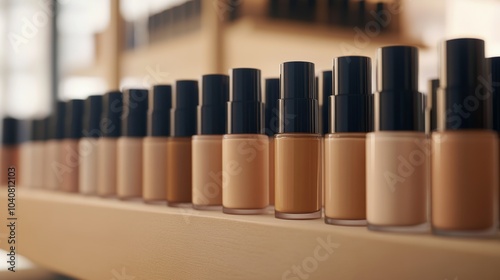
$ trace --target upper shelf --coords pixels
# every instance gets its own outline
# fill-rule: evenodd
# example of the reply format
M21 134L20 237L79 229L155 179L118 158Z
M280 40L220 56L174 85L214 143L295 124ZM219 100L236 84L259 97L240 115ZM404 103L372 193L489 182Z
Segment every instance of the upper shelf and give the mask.
M326 225L322 220L292 221L275 219L272 214L253 216L226 215L216 211L197 211L184 208L170 208L163 205L150 205L137 201L123 201L72 194L18 188L17 194L18 203L17 216L20 225L17 232L19 252L43 267L75 277L86 279L124 279L116 277L134 276L138 279L480 279L500 279L499 261L500 257L500 235L490 240L442 238L425 234L416 235L369 232L364 227L346 227ZM1 188L0 200L6 201L6 188ZM0 217L5 222L6 211L1 210ZM6 227L1 227L0 231L5 233ZM1 248L7 247L4 241Z

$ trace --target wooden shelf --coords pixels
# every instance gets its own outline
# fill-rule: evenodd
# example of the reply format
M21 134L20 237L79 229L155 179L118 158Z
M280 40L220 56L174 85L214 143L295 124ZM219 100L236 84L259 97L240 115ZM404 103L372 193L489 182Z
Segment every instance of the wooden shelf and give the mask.
M302 274L314 279L500 279L499 261L500 257L500 236L487 240L442 238L424 234L420 235L394 234L370 232L362 227L346 227L325 225L322 220L304 221L289 221L275 219L272 214L256 216L242 216L226 215L216 211L197 211L189 209L170 208L163 205L148 205L138 201L122 201L72 194L17 188L18 252L45 268L75 277L86 279L111 279L124 273L137 279L302 279L294 277L293 266L299 267ZM6 188L1 188L0 201L6 201ZM0 220L6 221L6 211L2 208ZM6 227L1 227L0 231L5 234ZM6 249L6 243L2 242L1 247ZM324 244L333 243L325 249Z

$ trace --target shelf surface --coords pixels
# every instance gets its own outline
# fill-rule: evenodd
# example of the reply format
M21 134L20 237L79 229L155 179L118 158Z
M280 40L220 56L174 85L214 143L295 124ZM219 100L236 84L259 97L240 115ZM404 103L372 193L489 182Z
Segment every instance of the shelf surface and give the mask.
M472 239L444 238L423 234L397 234L370 232L363 227L348 227L325 225L322 220L292 221L274 219L272 214L253 216L226 215L216 211L198 211L186 208L170 208L163 205L144 204L140 201L124 201L72 194L18 188L16 215L18 219L17 237L18 253L27 257L37 264L48 269L82 279L356 279L500 279L500 234L492 239ZM0 219L6 222L7 195L6 188L0 188ZM5 237L7 227L1 226L0 233ZM6 242L0 242L1 248L7 249Z

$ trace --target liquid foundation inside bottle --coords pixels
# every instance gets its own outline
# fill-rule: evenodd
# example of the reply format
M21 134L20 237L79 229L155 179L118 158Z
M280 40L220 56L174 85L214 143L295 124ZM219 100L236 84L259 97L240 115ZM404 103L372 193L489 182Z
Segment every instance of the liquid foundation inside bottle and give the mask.
M366 189L365 185L366 181L365 157L366 133L338 133L325 135L325 171L326 169L325 182L326 186L325 191L325 219L327 223L345 225L362 225L366 224Z
M275 141L276 163L276 202L275 207L277 215L287 218L290 214L305 213L304 218L313 218L321 216L321 198L320 194L321 190L321 158L320 154L321 150L321 136L308 134L278 134Z
M275 202L275 152L275 140L274 136L273 136L269 138L269 204L274 206Z
M440 174L432 177L432 210L433 230L453 235L455 230L458 236L460 231L481 234L481 232L488 234L492 231L496 231L497 217L497 207L496 199L491 198L498 198L498 145L496 132L490 131L451 131L433 134L433 174Z
M166 195L167 181L167 170L164 169L167 164L167 145L168 137L146 137L144 140L144 146L143 161L144 165L143 184L143 199L148 202L157 201L165 201L167 197Z
M196 209L214 209L221 208L222 204L222 135L199 135L193 136L192 145L192 152L193 156L192 165L193 169L192 174L193 194L192 192L193 207Z
M166 166L168 175L167 178L167 193L166 198L169 206L182 206L191 203L192 195L192 176L191 172L192 154L191 137L171 137L167 142L167 162Z
M98 178L97 171L98 173L98 155L97 138L82 138L79 143L80 164L79 169L79 189L80 193L88 195L93 195L97 194Z
M58 168L57 167L59 161L61 157L61 151L60 149L61 141L57 140L49 140L46 145L47 153L47 163L46 184L46 188L50 190L56 190L60 189L60 179L57 173Z
M97 174L98 180L97 191L99 196L105 197L110 196L115 196L117 188L117 138L112 138L102 137L98 139L98 176Z
M267 207L269 203L269 165L269 160L268 156L269 152L269 140L267 135L234 134L232 135L224 135L223 144L223 207L224 213L235 214L254 214L265 213Z
M128 199L140 197L142 196L142 178L143 174L142 170L143 162L143 139L138 137L122 137L118 139L117 148L117 196L121 199Z
M60 190L67 192L78 192L79 164L79 158L78 139L62 139L60 147L60 156L59 160L56 164L55 168L56 175L60 181Z
M384 227L415 226L415 230L419 226L425 227L427 219L427 184L429 159L428 155L428 139L424 133L416 132L378 132L368 134L366 149L366 181L370 186L367 190L367 218L371 228Z

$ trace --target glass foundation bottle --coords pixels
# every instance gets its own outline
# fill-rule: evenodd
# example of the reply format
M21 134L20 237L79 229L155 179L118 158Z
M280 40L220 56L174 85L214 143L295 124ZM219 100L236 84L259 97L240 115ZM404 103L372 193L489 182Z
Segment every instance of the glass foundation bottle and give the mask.
M170 85L155 85L152 89L152 95L149 100L148 119L148 136L144 138L143 171L143 200L147 202L166 202L166 197L167 174L165 169L167 158L167 143L170 132L170 111L172 103L172 89Z
M60 148L62 140L64 137L64 130L66 118L66 104L62 101L58 101L55 106L49 121L49 136L46 142L45 146L46 162L47 168L45 176L45 188L52 190L56 190L60 189L60 184L61 180L60 176L58 172L58 164L61 158L61 150Z
M484 53L484 41L477 39L455 39L445 41L441 47L440 83L437 94L437 131L432 133L432 229L434 233L440 235L469 236L492 235L496 234L498 221L498 186L499 182L498 143L497 131L492 130L492 104L491 79L487 74L487 68Z
M97 177L97 194L102 197L115 196L117 189L117 146L118 138L121 134L121 120L123 108L123 94L119 91L111 91L104 94L103 99L103 112L101 118L101 124L102 136L97 139L98 168Z
M236 68L231 70L231 85L229 102L227 104L227 133L223 137L223 212L229 214L264 214L269 203L269 139L264 133L263 108L261 92L261 79L260 70L249 68Z
M265 119L266 133L269 138L269 204L274 206L275 202L275 139L275 135L278 130L279 115L278 112L279 86L279 78L265 79L265 95L266 93L265 102Z
M117 144L117 197L123 199L142 198L143 166L143 139L146 135L147 125L148 95L148 90L144 89L129 89L124 91L123 98L123 107L122 118L121 135L118 139Z
M166 166L167 180L166 191L167 205L177 207L189 206L192 202L192 136L196 134L196 113L198 102L198 81L192 80L178 80L176 84L172 102L170 136L167 142L167 162Z
M222 178L223 174L222 157L222 137L225 132L226 122L226 116L225 112L226 104L229 99L229 77L226 75L214 75L204 75L202 78L202 91L200 92L199 103L197 110L197 135L193 136L192 143L192 194L193 208L201 210L210 209L218 209L222 207Z
M31 157L30 161L32 166L30 175L31 177L30 181L31 183L30 187L40 189L44 187L43 185L45 157L45 147L44 149L46 139L45 130L45 119L39 119L35 120L34 119L33 136L31 143Z
M392 231L428 231L428 189L429 167L428 139L424 131L424 107L422 94L418 92L418 48L407 46L391 46L378 49L376 64L377 86L374 96L374 132L367 133L366 146L366 183L367 217L368 226L369 230Z
M0 186L7 186L9 180L8 171L10 167L19 168L19 156L20 150L17 139L18 127L19 120L11 117L6 117L3 119L2 132L2 142L0 148L0 165L1 169L0 180ZM20 171L16 170L16 174Z
M355 56L345 56L334 59L334 75L335 81L334 94L328 98L330 111L330 126L325 137L325 222L329 224L344 225L366 225L366 149L366 134L371 131L372 114L371 100L371 61L369 57Z
M321 217L321 184L322 179L321 174L322 164L321 160L322 140L319 124L319 105L314 73L314 64L309 62L286 62L281 65L280 84L280 98L278 102L279 114L279 126L275 141L275 166L276 170L275 187L275 217L283 219L315 219Z
M79 146L80 163L79 166L79 192L86 195L97 195L98 177L97 175L98 171L98 154L97 139L103 135L100 127L102 112L102 95L94 95L88 97L85 101L85 107L83 119L83 131L84 137L80 139Z
M57 164L55 172L60 180L60 190L67 192L78 192L79 186L78 187L79 177L79 154L78 143L83 134L82 123L83 125L82 118L84 111L84 100L71 100L66 103L66 120L65 122L64 137L61 142L59 162L55 163Z

